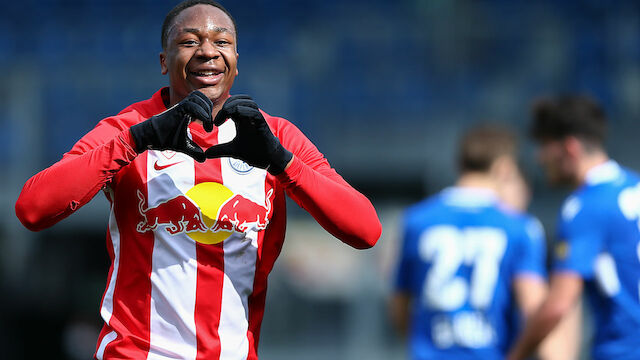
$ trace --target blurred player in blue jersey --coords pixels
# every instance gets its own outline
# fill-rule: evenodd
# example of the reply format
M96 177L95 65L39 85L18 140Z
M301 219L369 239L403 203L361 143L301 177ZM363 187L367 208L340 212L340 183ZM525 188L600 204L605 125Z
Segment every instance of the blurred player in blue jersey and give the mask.
M480 126L469 131L461 141L458 159L460 177L455 185L409 208L404 215L403 241L395 284L395 292L391 300L391 312L393 319L400 330L408 333L409 350L411 359L504 359L514 333L514 322L510 320L515 305L526 317L538 308L546 293L544 269L545 255L545 243L541 226L537 220L515 209L527 201L516 196L514 206L509 206L499 199L498 190L504 189L503 184L518 180L519 173L516 160L516 140L510 132L496 126Z
M600 106L594 100L581 96L562 96L539 101L533 108L533 135L540 145L538 157L550 183L571 185L575 190L565 201L560 213L554 250L554 262L549 293L540 308L531 318L524 332L510 353L509 360L525 359L585 292L595 318L595 336L592 343L591 355L593 360L610 359L640 359L640 185L638 176L609 158L603 146L607 120Z

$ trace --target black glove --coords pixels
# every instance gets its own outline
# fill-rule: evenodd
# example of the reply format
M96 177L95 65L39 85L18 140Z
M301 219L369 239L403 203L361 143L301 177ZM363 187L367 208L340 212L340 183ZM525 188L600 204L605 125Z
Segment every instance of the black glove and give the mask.
M204 130L208 132L213 131L212 109L213 105L210 99L199 91L193 91L181 101L169 109L129 128L136 145L137 152L141 153L148 149L161 150L172 150L184 153L192 157L199 162L204 162L206 158L204 152L187 134L188 124L196 118L202 121Z
M248 95L234 95L227 99L213 121L214 125L221 126L229 117L234 121L236 129L236 137L228 143L219 144L211 147L205 152L206 158L214 158L227 156L239 159L253 166L265 169L275 176L283 171L294 155L284 148L278 139L271 131L263 116L260 112L256 103Z

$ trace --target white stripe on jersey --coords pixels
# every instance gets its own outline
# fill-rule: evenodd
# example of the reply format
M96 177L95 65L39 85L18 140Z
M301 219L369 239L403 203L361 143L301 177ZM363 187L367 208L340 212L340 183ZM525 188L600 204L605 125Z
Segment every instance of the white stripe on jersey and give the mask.
M117 338L117 334L115 331L111 331L104 336L96 352L96 357L98 360L102 360L104 356L104 352L106 347L109 343Z
M249 229L245 237L235 233L223 242L225 272L222 293L222 299L219 330L221 349L220 359L246 359L248 355L249 341L247 337L248 323L248 298L253 290L258 245L257 241L258 233ZM221 169L223 184L235 194L239 194L265 207L265 188L266 170L255 168L245 173L240 173L233 169L228 158L221 158ZM228 121L219 127L218 143L224 143L232 140L236 133L233 121Z
M108 287L105 292L100 312L102 317L106 324L110 324L111 317L113 312L113 299L116 281L118 273L120 256L120 234L114 211L114 207L112 204L111 208L109 222L109 233L112 244L114 257L113 262L113 268Z
M163 359L168 358L195 359L197 354L196 328L194 315L196 296L197 274L196 247L195 242L184 232L173 235L166 231L167 225L161 225L155 229L151 276L150 347L147 359ZM177 153L168 160L161 152L149 150L147 164L147 207L151 208L178 196L183 195L194 186L195 180L194 160L185 154ZM153 168L157 160L161 166L170 163L174 165L158 171Z

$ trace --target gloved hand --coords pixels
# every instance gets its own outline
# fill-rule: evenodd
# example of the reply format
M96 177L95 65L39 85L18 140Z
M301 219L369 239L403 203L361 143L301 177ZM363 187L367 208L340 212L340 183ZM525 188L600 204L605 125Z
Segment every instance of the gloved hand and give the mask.
M229 156L242 160L250 165L265 169L271 174L276 175L282 172L294 155L284 148L277 137L272 133L263 116L260 112L256 103L248 95L234 95L227 99L213 121L213 125L220 126L230 117L234 122L236 129L236 137L229 142L212 146L205 152L206 158L213 158Z
M180 102L165 111L129 128L136 145L136 152L141 153L148 149L161 150L173 150L187 154L199 162L204 162L206 158L204 151L192 140L187 135L188 126L191 121L197 119L201 120L205 131L209 132L213 130L212 110L213 104L202 92L196 90L192 92Z

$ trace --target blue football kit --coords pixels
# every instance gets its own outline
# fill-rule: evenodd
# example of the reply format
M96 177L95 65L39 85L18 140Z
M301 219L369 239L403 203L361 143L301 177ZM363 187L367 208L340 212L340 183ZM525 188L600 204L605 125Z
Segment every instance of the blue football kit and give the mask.
M566 199L560 214L558 226L557 241L554 247L554 272L574 272L584 279L586 296L594 315L595 331L592 347L592 356L594 360L614 359L619 360L640 358L640 179L637 174L622 167L611 160L590 170L587 174L585 183Z
M395 282L395 291L408 294L412 297L409 339L409 351L412 359L484 359L503 359L513 339L515 323L512 318L515 305L512 289L513 281L520 276L528 276L544 281L545 241L541 225L535 218L510 209L500 204L493 192L476 188L452 187L407 209L404 217L403 242Z

